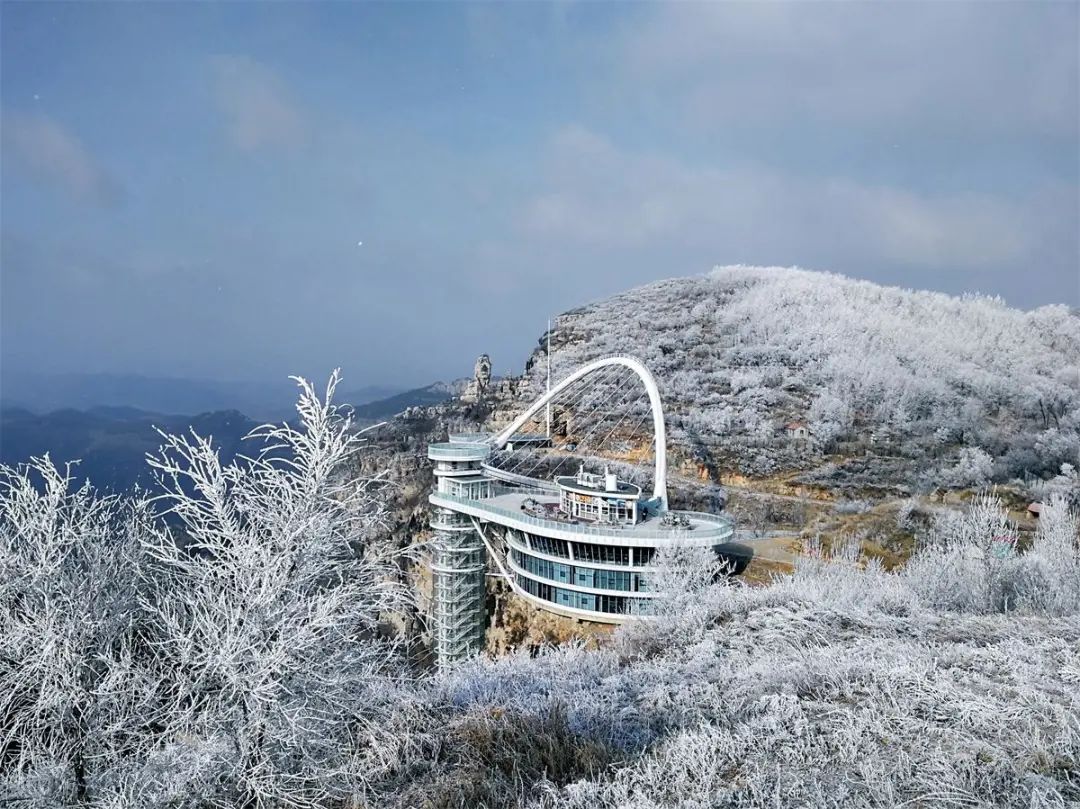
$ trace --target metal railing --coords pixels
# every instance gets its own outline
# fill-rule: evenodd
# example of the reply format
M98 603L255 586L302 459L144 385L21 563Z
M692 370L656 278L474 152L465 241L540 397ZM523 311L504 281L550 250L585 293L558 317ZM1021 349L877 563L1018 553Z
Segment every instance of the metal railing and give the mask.
M482 460L490 455L490 446L482 443L471 444L463 443L433 443L428 445L428 457L433 460L450 459Z
M733 524L729 519L697 512L679 512L711 524L691 528L675 527L658 530L643 529L639 526L625 527L616 525L599 527L539 518L518 510L506 509L477 500L440 493L433 493L430 500L433 504L453 508L440 501L471 507L493 515L515 520L520 523L551 531L566 531L586 536L609 537L622 535L631 536L635 539L666 539L689 538L699 539L708 537L727 538L733 534Z
M541 479L518 474L504 470L487 463L481 463L481 469L491 477L497 479L508 482L519 483L546 490L548 492L557 492L558 488L556 484L547 482Z
M456 444L467 443L483 443L490 439L493 434L485 432L476 432L472 433L450 433L448 437L450 443Z

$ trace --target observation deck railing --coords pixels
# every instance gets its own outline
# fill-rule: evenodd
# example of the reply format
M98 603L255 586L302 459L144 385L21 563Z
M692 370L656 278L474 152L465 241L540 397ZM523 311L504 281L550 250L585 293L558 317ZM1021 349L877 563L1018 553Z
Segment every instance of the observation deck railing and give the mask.
M524 484L536 489L542 490L546 493L556 493L558 489L557 485L553 483L549 484L541 479L506 471L487 463L482 463L481 467L483 471L493 478L504 481Z
M490 453L490 446L482 443L434 443L428 445L428 457L433 460L451 460L455 459L472 460L484 460Z
M727 539L734 534L733 522L723 517L695 512L679 512L708 523L690 528L676 527L654 530L642 528L640 523L635 526L624 526L614 525L598 527L589 525L539 518L519 510L508 509L493 505L483 500L477 500L440 493L432 493L431 500L432 504L448 507L446 503L463 505L539 528L554 531L567 531L586 536L609 537L622 534L638 539L671 539L686 538L705 539L714 535L718 539ZM516 488L514 492L529 493Z

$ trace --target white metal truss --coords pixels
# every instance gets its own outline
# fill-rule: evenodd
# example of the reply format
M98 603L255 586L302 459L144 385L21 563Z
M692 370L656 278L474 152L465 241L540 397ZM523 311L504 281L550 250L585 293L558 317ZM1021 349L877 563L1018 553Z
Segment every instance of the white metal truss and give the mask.
M653 497L660 501L661 510L666 510L668 506L666 479L667 464L666 453L666 433L661 398L655 378L640 360L627 356L611 356L586 364L562 380L540 397L522 414L505 429L490 439L490 443L497 449L504 447L521 427L564 390L583 378L599 370L615 366L623 366L633 371L642 382L649 400L653 420L655 469Z

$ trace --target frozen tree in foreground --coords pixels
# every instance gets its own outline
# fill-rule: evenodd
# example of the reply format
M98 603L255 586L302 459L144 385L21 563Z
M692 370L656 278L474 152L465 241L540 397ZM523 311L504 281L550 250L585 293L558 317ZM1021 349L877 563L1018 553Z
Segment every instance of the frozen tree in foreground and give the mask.
M156 640L140 587L141 543L149 533L150 515L145 502L120 503L116 498L100 498L87 486L70 492L70 474L57 469L46 455L21 469L0 468L0 799L17 797L44 807L80 802L92 795L102 777L121 761L137 761L153 748L157 739L156 720L161 714L158 686L162 673L152 645Z
M387 674L396 670L399 650L385 638L380 622L402 606L405 593L397 581L392 552L376 539L381 507L369 481L344 478L343 465L360 444L348 420L331 402L338 377L334 374L322 400L304 380L298 409L303 429L267 426L254 434L267 444L255 459L222 468L209 441L167 435L161 456L151 460L170 508L189 540L183 549L173 531L156 530L147 545L163 588L154 599L153 614L164 635L160 653L175 676L168 697L164 735L175 742L153 762L152 774L170 771L170 761L195 755L203 761L195 788L201 789L208 773L230 786L229 800L252 806L321 805L331 797L344 798L356 789L364 774L355 766L365 753L363 739L376 739ZM188 794L193 786L178 780L167 787L178 795Z
M1076 547L1078 526L1076 514L1070 511L1064 498L1056 496L1047 504L1030 548L1023 552L1017 547L1017 536L1000 501L993 495L978 496L964 513L946 512L939 514L927 543L905 566L903 574L912 591L929 606L941 610L983 613L992 612L1021 612L1031 614L1069 615L1080 612L1080 555Z
M46 459L34 465L45 480L44 492L36 491L24 470L6 470L0 542L4 629L0 643L4 789L11 795L44 807L76 802L104 806L321 806L357 795L396 742L383 731L403 669L397 645L381 623L402 604L407 592L398 582L394 554L378 539L379 503L371 481L346 478L344 464L362 443L346 416L332 404L336 373L322 398L301 379L300 428L266 426L252 436L265 442L259 454L222 466L210 439L166 435L160 455L150 460L162 488L167 521L150 517L147 500L124 508L85 489L68 494L65 480Z
M622 628L616 638L616 648L627 657L652 654L661 646L689 643L702 632L710 618L710 598L718 581L729 573L729 567L717 555L711 547L674 547L658 549L652 563L654 570L649 575L648 582L649 590L659 595L650 601L649 622L633 622Z

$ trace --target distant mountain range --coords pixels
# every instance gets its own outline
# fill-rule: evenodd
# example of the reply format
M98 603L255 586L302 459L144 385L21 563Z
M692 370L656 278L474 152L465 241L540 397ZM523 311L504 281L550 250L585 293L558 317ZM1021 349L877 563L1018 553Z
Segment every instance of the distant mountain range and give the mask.
M257 424L236 410L210 412L193 416L152 413L128 407L98 407L83 411L71 409L59 410L40 416L23 408L0 408L0 463L15 465L46 453L59 465L69 461L79 460L71 472L79 483L88 479L97 487L119 492L138 484L147 485L152 478L144 456L154 453L162 442L154 427L172 433L188 432L189 427L201 436L211 436L225 461L231 460L240 449L244 438Z
M188 432L189 428L203 436L212 436L224 461L230 460L242 449L244 437L262 421L292 420L296 414L284 403L275 416L256 421L236 409L219 409L192 415L160 412L129 405L94 405L83 409L61 408L38 414L29 408L5 403L0 409L0 463L12 466L48 452L55 462L80 461L71 471L79 483L88 479L99 488L122 492L137 484L147 485L152 479L144 456L157 450L161 440L154 427L170 433ZM385 420L410 407L437 404L448 400L461 385L440 382L371 401L365 398L383 389L369 387L335 397L340 402L354 405L356 419L362 423ZM203 401L216 401L221 392L190 385L186 388L177 380L163 380L178 383L173 389L178 403L193 406ZM141 389L147 394L139 401L160 400L170 386L146 384L155 381L132 377L136 382L126 390L129 394ZM48 401L57 389L36 395L37 401ZM108 396L109 387L97 387L98 395ZM117 395L125 390L122 386L110 388Z
M437 382L430 385L414 389L354 407L356 418L366 420L380 420L388 418L411 407L441 404L460 392L463 386L461 382L447 383Z
M4 405L23 408L35 413L45 413L68 408L83 410L123 407L145 412L192 415L214 411L237 410L259 420L278 421L293 417L296 388L288 379L273 383L240 382L156 377L127 374L24 374L4 373L2 395ZM340 393L337 399L355 406L369 403L401 393L400 388L372 385Z

